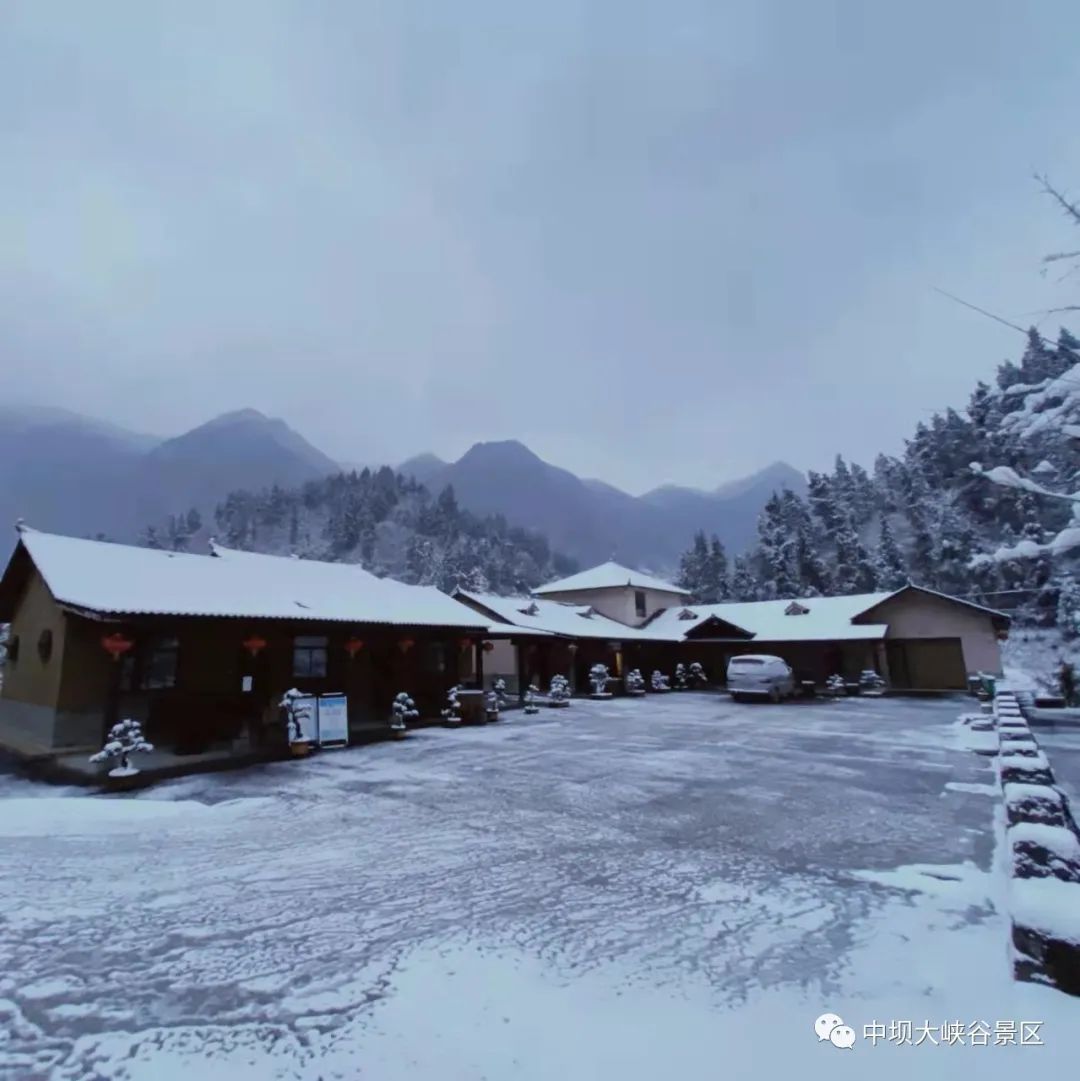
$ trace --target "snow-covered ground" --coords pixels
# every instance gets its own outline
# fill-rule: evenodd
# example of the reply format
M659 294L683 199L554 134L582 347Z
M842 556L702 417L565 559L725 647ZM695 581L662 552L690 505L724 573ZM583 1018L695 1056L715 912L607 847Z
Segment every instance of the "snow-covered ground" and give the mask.
M1059 694L1058 674L1063 660L1070 660L1080 673L1080 639L1067 642L1056 628L1030 628L1015 626L1002 648L1003 664L1007 675L1011 677L1016 686L1032 687L1042 693Z
M305 1079L597 1081L655 1078L952 1078L963 1068L991 1078L1074 1065L1080 1000L1010 979L999 794L987 759L971 753L955 720L967 701L858 699L812 704L736 705L714 695L673 695L583 703L478 729L425 730L411 739L247 771L177 780L133 798L108 799L0 780L0 972L0 1076L24 1079ZM870 1043L864 1025L938 1025L1040 1021L1037 1046ZM826 1011L839 1014L859 1035L852 1051L817 1040L813 1020Z

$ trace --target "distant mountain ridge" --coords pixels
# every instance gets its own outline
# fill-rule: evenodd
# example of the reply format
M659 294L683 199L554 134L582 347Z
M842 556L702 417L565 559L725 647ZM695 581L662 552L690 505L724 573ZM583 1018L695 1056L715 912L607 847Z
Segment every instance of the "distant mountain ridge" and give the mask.
M0 523L22 517L35 527L80 535L103 534L117 540L134 540L147 527L195 507L208 524L217 505L232 491L257 492L275 485L290 489L352 468L331 459L283 421L248 408L225 413L176 437L166 439L135 432L59 408L0 407ZM668 484L637 497L600 480L583 478L543 460L517 440L476 443L454 463L427 452L416 455L396 467L435 493L452 484L459 506L478 515L502 515L510 525L541 532L555 550L587 566L613 557L646 570L671 573L697 530L715 533L735 553L755 541L758 515L772 491L787 487L801 495L806 491L806 478L786 463L776 463L752 475L708 491Z
M196 506L208 521L216 504L234 489L295 485L339 471L338 464L310 444L284 422L249 409L226 413L175 438L166 439L137 433L65 410L44 407L0 407L0 523L21 517L38 528L79 535L105 535L118 540L133 540L146 526Z
M669 484L636 497L598 479L582 479L567 470L547 463L517 440L477 443L456 462L443 464L434 455L422 455L401 464L400 471L411 474L434 491L452 484L459 504L477 514L501 514L514 524L543 532L553 547L587 566L614 557L645 569L672 571L697 530L715 533L732 552L742 551L755 541L759 514L772 492L787 488L802 496L807 488L806 476L787 463L777 462L747 477L722 485L712 492Z

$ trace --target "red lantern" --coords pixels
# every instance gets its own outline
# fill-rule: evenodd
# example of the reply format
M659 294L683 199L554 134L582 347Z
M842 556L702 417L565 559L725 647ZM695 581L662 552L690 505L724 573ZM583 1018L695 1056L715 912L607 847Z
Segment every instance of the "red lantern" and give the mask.
M484 652L490 652L494 650L495 646L494 642L490 641L483 641L483 647Z
M114 661L119 660L120 656L132 649L134 644L133 641L118 632L101 638L101 645L112 657Z
M399 641L399 648L403 654L408 652L413 646L415 644L413 639L409 638L406 638Z
M355 655L364 648L364 641L355 637L350 637L345 643L344 648L351 658L355 658Z
M469 649L472 644L472 640L468 638L461 638L458 643L461 651Z
M241 643L245 649L254 657L267 646L266 640L257 635L252 635Z
M1009 633L1007 629L1002 629L997 631L997 639L1000 641L1005 641L1008 639Z

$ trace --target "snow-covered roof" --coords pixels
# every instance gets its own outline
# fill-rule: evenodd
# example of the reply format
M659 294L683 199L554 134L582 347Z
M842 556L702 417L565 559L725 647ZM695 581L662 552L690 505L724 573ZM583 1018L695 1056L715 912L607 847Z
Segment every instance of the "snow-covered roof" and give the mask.
M852 622L855 617L894 594L885 592L850 596L797 598L798 607L806 610L800 614L786 614L793 604L792 599L698 605L665 609L647 624L645 630L660 637L682 639L687 633L714 616L761 641L811 641L880 639L886 634L886 624L856 624ZM693 618L687 618L686 612L693 613Z
M658 590L685 596L689 595L686 591L671 583L636 570L631 569L612 561L608 561L595 567L542 586L532 591L538 596L564 592L629 586L637 588Z
M589 606L528 597L509 597L459 590L454 593L467 603L472 602L493 613L505 624L567 637L613 640L655 640L658 636L626 625L597 613Z
M372 575L355 564L326 562L237 551L215 545L213 555L181 553L48 534L23 527L19 538L55 599L65 605L98 613L263 618L488 629L489 621L433 587L414 586Z

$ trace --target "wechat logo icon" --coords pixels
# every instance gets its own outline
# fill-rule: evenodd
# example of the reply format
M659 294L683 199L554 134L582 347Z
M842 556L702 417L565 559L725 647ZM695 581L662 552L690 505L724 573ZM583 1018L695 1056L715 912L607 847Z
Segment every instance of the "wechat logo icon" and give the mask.
M854 1029L844 1024L843 1020L837 1014L828 1012L819 1016L814 1023L814 1030L818 1037L819 1042L827 1040L840 1049L853 1049L856 1037Z

